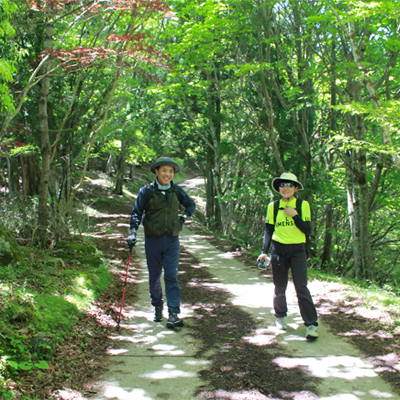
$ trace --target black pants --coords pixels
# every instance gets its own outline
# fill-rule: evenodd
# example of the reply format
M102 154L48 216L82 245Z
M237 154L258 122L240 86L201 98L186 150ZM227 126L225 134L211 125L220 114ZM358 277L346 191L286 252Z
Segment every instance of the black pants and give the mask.
M273 280L275 288L274 299L274 308L276 317L285 317L287 313L286 291L288 283L288 272L290 267L292 273L293 281L297 295L300 312L306 326L313 325L318 325L317 320L317 313L310 293L307 287L307 262L304 244L285 245L277 242L273 242L271 253L271 263L273 274Z

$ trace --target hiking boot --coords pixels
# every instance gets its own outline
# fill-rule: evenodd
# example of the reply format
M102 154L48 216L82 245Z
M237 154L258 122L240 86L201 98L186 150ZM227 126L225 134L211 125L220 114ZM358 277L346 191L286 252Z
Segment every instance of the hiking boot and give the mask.
M319 336L317 328L317 326L313 325L311 325L307 327L306 334L306 338L309 339L315 339Z
M280 317L276 318L276 325L281 329L286 330L287 328L286 318L284 317Z
M169 328L181 327L184 325L183 320L179 318L176 312L169 311L169 317L166 325L168 329Z
M155 306L155 312L153 320L155 322L159 322L163 320L163 305L158 305L160 306Z

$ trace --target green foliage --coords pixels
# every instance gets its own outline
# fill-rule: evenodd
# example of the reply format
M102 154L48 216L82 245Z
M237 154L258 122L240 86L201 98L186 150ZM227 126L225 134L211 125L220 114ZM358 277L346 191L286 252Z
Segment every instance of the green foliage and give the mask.
M55 7L36 7L36 3L4 1L0 2L7 12L3 22L3 12L0 17L1 27L10 19L11 5L18 4L18 17L12 20L16 35L12 39L0 37L0 74L6 75L2 59L15 61L14 84L5 85L4 92L10 88L19 106L14 113L8 113L6 119L1 118L0 135L7 141L14 141L11 147L22 145L39 146L41 151L32 166L21 159L25 167L15 171L15 185L14 192L23 191L24 196L41 191L47 195L37 197L40 204L36 212L42 215L38 221L41 234L35 236L37 225L32 225L32 241L39 240L44 245L48 244L48 235L63 236L69 223L67 215L76 191L71 189L76 185L76 177L84 173L80 167L88 158L99 134L105 126L107 136L103 142L133 139L145 124L143 120L136 123L136 112L140 113L140 104L130 105L135 99L135 93L129 84L147 81L151 75L150 65L165 69L165 56L153 48L154 36L149 33L149 27L157 27L166 5L161 1L127 2L122 8L106 5L101 2L89 12L76 3L56 1ZM129 142L136 145L136 155L129 158L132 162L146 160L154 154L153 148L138 138ZM47 176L51 172L50 190L43 188L37 178L41 169L41 176ZM40 121L38 104L41 98L50 112L47 117ZM44 148L51 148L51 160L47 160ZM17 174L23 175L23 184L19 188ZM50 95L42 93L43 87L48 87ZM126 96L131 89L133 96ZM45 141L51 147L42 146ZM50 127L48 134L44 126Z
M48 368L47 358L51 357L58 345L68 339L68 335L77 323L81 315L110 284L111 274L100 252L90 242L72 239L58 243L52 251L40 251L34 248L21 248L15 245L14 253L26 255L21 262L14 259L0 269L0 357L0 380L15 376L21 371L31 372ZM3 239L7 232L3 232ZM6 398L6 390L3 398Z
M36 363L30 362L31 363L25 362L19 363L12 361L8 361L8 364L13 368L17 370L20 369L26 371L32 370L34 368L42 369L45 370L49 368L49 366L47 362L43 360L39 361L41 362L34 362Z
M213 174L214 186L221 184L221 192L214 194L219 202L214 212L224 211L222 224L228 236L260 249L266 206L274 197L267 188L272 178L283 172L281 168L295 173L305 185L305 190L298 195L310 202L313 214L312 246L314 253L312 268L323 268L333 274L351 277L357 274L353 259L356 244L353 237L355 223L360 236L360 218L370 221L371 244L377 283L396 285L400 269L399 258L394 254L400 240L398 197L391 185L400 184L397 171L391 171L391 161L398 153L398 86L399 68L396 50L399 45L396 14L399 5L388 1L373 3L346 1L336 4L334 10L329 2L316 3L310 2L284 4L264 2L255 10L252 2L196 1L183 2L178 0L172 3L179 20L167 24L163 35L175 67L174 73L168 76L167 84L161 88L152 88L148 93L158 100L154 124L162 124L164 132L178 133L182 144L190 142L190 154L207 174ZM356 207L374 198L370 211L358 216L359 209L350 213L350 186ZM329 262L321 266L325 239L331 236ZM385 166L375 193L374 178L381 162ZM358 49L352 49L345 29L350 29ZM221 221L217 220L206 223L221 232ZM381 92L372 96L367 80ZM360 184L366 179L368 188L361 194ZM360 55L362 67L353 58L352 53ZM208 157L212 158L211 166L205 162ZM218 141L211 127L218 131ZM339 25L335 10L343 23ZM332 223L327 227L328 214ZM384 127L389 130L384 139ZM259 192L256 185L265 186ZM267 111L272 106L271 117Z
M3 226L11 232L14 232L17 237L22 237L31 242L33 242L37 235L38 223L38 196L29 198L25 201L17 196L13 198L0 198L0 217L3 223Z
M87 241L78 242L76 241L61 241L56 244L55 249L58 250L62 250L63 259L77 261L81 264L94 264L98 261L99 257L96 247Z
M1 8L0 15L0 112L7 111L11 112L14 110L13 99L9 92L7 83L13 81L13 75L16 71L14 64L14 59L10 58L10 53L7 54L7 50L11 50L12 46L10 43L10 37L15 34L15 29L9 22L12 17L17 11L17 6L12 1L6 0L2 0L0 7Z
M100 122L111 81L117 70L120 78L106 124L94 143L91 155L104 159L111 153L117 156L127 142L126 163L138 164L132 181L125 183L125 194L133 200L141 186L155 179L153 173L140 171L140 164L153 162L159 155L172 154L183 169L174 180L186 179L185 167L191 162L208 178L212 175L215 205L215 220L204 222L242 247L250 246L255 255L261 247L267 204L276 198L270 187L271 179L285 170L295 172L306 188L299 195L311 203L314 256L310 263L313 271L349 279L357 276L353 256L357 246L351 230L359 210L349 210L351 195L356 207L367 202L370 208L362 217L369 222L373 261L376 272L376 283L381 289L396 291L400 278L398 247L400 243L400 200L398 196L399 173L391 164L400 144L398 85L400 74L397 51L400 47L398 35L398 3L387 0L376 2L355 1L327 2L260 2L256 7L253 1L173 0L168 3L179 19L157 21L161 14L142 25L159 56L166 48L170 58L157 65L142 65L139 69L115 68L115 58L97 59L82 71L56 69L52 75L50 100L52 145L56 152L53 162L56 171L62 171L55 183L73 182L85 157L84 145ZM0 239L1 276L6 285L3 294L6 317L21 324L32 323L45 330L55 322L44 318L47 296L56 296L56 310L50 310L64 322L60 329L68 330L71 323L64 314L77 315L107 284L107 270L95 248L85 241L57 241L52 253L37 255L33 248L21 250L2 232ZM54 37L56 46L66 53L78 45L88 46L94 38L102 44L108 27L113 26L117 33L124 33L130 21L126 14L91 15L90 23L72 12L57 18ZM21 6L21 20L12 20L17 28L15 42L25 50L20 59L14 93L21 93L44 49L43 14ZM38 197L22 201L12 197L0 200L1 224L26 243L33 243L38 227ZM25 141L28 149L41 148L37 110L40 91L34 86L26 97L23 109L6 135L9 139ZM51 227L59 237L67 237L65 228L84 237L89 230L94 201L107 205L108 198L96 196L89 199L83 187L78 193L80 204L63 217L52 216ZM4 81L12 78L11 64L18 58L9 38L13 33L9 22L12 10L6 9L6 16L0 20L0 51L7 65L0 63L0 76ZM321 266L326 237L331 237L330 260ZM57 192L52 205L64 202L65 192ZM357 48L353 50L344 29L350 29ZM8 155L25 154L26 148L15 147ZM98 183L103 189L112 185L111 180ZM387 128L390 135L383 140L383 128ZM12 2L3 0L1 4L11 8ZM360 188L365 181L366 188L362 198ZM354 55L359 55L362 65L357 65ZM377 94L370 94L370 87L376 88ZM367 287L371 282L359 280ZM41 286L40 294L33 283ZM1 173L7 169L3 161Z
M79 311L77 307L69 301L69 297L64 294L64 297L45 294L37 294L35 297L35 305L36 313L33 319L33 323L37 332L44 332L56 335L60 335L64 332L70 332L73 325L76 323L79 316ZM71 288L71 290L76 290L76 288Z
M147 101L146 92L143 90L145 85L136 79L134 80L128 80L127 85L131 84L135 86L135 90L131 90L129 86L123 91L124 94L115 105L115 109L110 119L105 128L101 133L99 139L106 142L102 146L101 156L111 154L117 155L120 153L122 141L128 142L126 158L126 162L134 164L151 161L156 155L154 143L146 133L148 129L146 122L148 115L152 112L151 105ZM139 92L138 88L143 88Z
M18 247L16 242L14 238L10 235L8 231L1 227L0 228L0 261L3 266L7 266L13 261L18 263L22 262L22 256L18 251Z

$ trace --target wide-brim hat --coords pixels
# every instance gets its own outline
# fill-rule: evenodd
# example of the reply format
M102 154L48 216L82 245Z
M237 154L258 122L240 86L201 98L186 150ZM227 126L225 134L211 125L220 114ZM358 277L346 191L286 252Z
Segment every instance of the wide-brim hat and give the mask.
M293 182L298 188L298 190L302 190L304 189L302 184L298 181L296 175L295 175L291 173L282 173L280 177L274 178L272 182L272 186L273 190L279 193L279 186L281 182Z
M164 165L172 166L174 168L174 172L177 173L179 173L181 169L179 165L172 159L168 157L160 157L156 162L152 164L150 170L152 171L151 172L155 173L156 168L157 168Z

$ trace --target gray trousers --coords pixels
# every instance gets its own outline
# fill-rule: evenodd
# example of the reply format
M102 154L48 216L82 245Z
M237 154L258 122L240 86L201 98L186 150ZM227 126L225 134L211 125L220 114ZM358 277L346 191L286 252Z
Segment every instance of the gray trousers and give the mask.
M293 281L297 295L300 312L306 326L313 325L318 325L317 318L317 313L311 295L307 286L307 262L304 244L285 245L273 241L271 253L271 263L273 274L273 280L275 288L273 303L276 317L285 317L287 313L286 291L288 283L288 273L290 268L292 273Z

